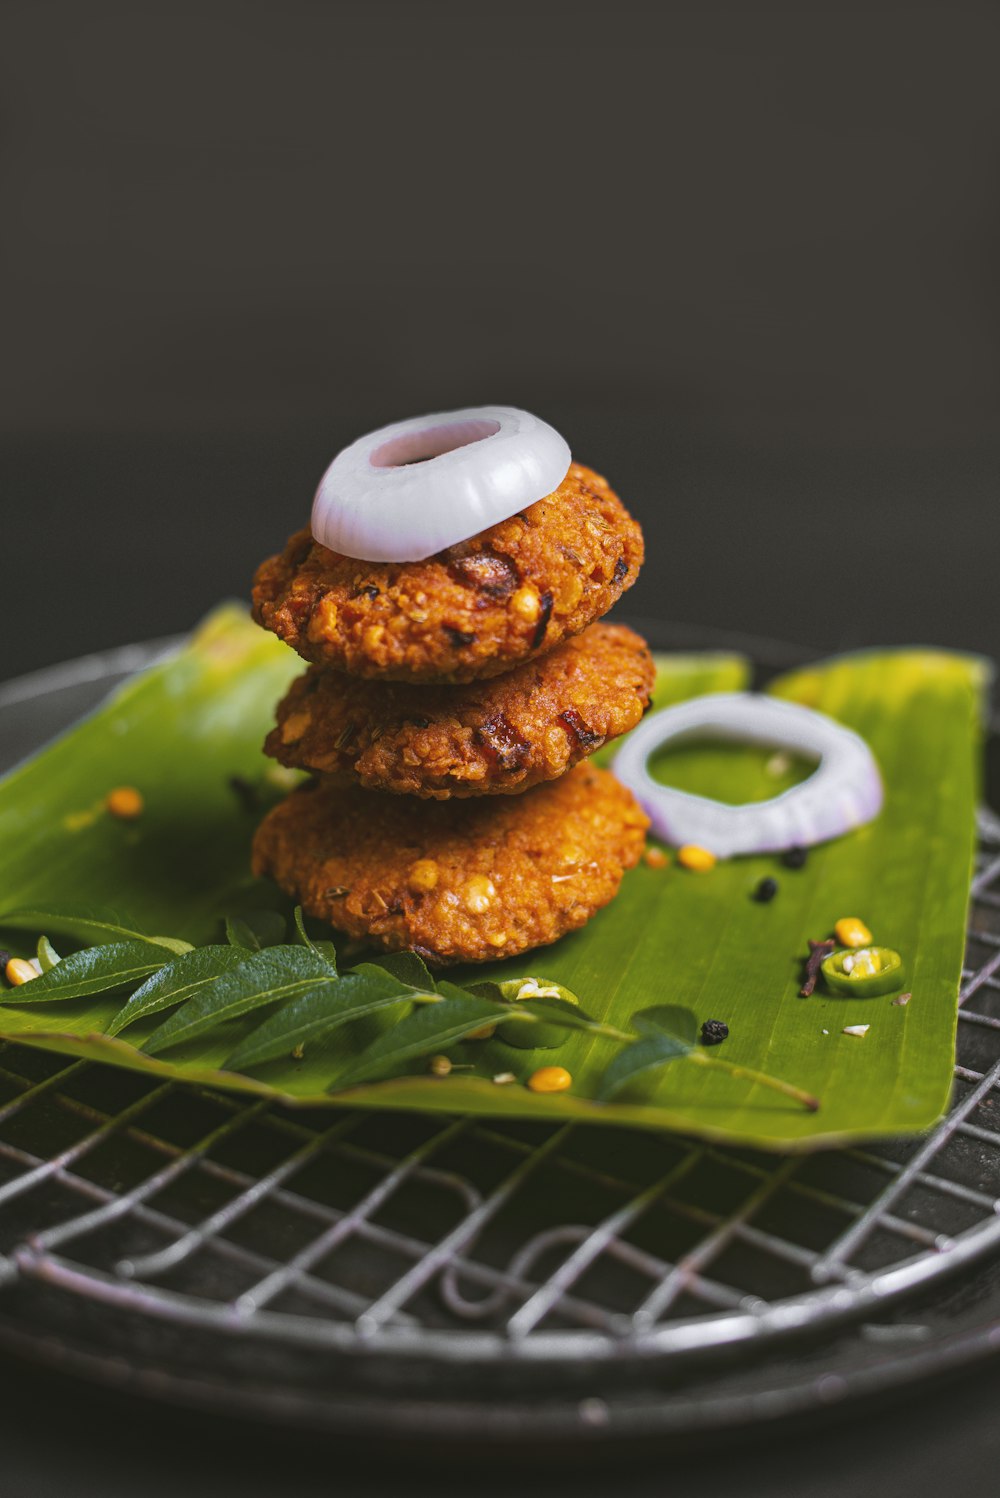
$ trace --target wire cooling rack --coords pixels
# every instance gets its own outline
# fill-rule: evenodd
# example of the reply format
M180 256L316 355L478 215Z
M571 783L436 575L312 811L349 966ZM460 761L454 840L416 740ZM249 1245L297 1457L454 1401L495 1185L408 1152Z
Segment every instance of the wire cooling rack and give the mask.
M299 1111L136 1075L15 1045L0 1049L0 1331L116 1377L142 1363L149 1383L227 1386L238 1404L247 1366L265 1369L274 1413L321 1361L330 1392L368 1390L391 1428L399 1390L419 1384L427 1401L489 1390L494 1418L511 1388L601 1389L602 1377L715 1366L735 1352L760 1360L791 1334L812 1334L870 1314L978 1262L1000 1239L1000 822L985 810L980 820L951 1112L930 1136L786 1158L631 1131L359 1112ZM96 698L134 659L12 686L23 707L44 698L46 731L61 693L64 717L79 711L81 690ZM576 1405L580 1420L601 1419L602 1400L583 1397Z

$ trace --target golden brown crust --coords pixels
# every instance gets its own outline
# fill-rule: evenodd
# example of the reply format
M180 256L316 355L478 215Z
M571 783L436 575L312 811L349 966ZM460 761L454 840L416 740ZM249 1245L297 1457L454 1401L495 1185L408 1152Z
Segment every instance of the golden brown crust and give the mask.
M463 682L497 675L549 649L605 614L636 577L643 558L642 532L602 477L575 463L557 490L521 513L430 559L412 563L368 563L347 558L316 543L307 529L294 535L282 553L260 565L253 585L254 617L308 659L355 675L414 682Z
M254 874L269 875L310 914L387 950L414 949L438 965L499 959L552 941L584 924L616 894L624 870L637 864L649 821L632 795L607 772L585 764L521 797L430 802L338 788L322 781L302 787L272 810L257 830L253 853Z
M314 666L295 682L277 709L278 724L265 741L266 752L288 766L323 772L368 788L435 799L521 792L542 781L553 780L608 741L634 728L648 705L655 672L649 649L640 637L624 626L599 623L500 678L462 685L429 686L361 681Z

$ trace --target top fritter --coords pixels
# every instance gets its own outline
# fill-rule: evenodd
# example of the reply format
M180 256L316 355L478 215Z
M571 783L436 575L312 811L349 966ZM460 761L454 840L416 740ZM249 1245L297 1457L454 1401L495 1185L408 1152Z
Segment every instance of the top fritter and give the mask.
M361 562L321 546L307 529L294 535L282 553L261 565L253 587L254 617L311 661L362 676L414 682L461 682L495 676L549 649L605 614L635 579L643 559L642 531L601 476L574 462L556 490L510 518L421 562Z

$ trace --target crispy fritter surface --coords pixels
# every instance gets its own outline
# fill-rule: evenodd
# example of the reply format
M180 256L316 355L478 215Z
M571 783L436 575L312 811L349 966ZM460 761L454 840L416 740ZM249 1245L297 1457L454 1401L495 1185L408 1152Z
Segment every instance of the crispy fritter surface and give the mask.
M575 463L557 490L517 515L425 561L412 563L369 563L347 558L316 543L307 528L293 536L282 553L260 565L253 591L254 619L292 645L305 659L359 676L416 682L462 682L494 676L549 649L605 614L636 577L644 556L641 530L602 477Z
M437 799L478 795L519 793L540 782L556 778L605 743L636 726L648 704L656 669L645 641L625 626L598 623L539 657L487 682L434 686L359 681L315 666L295 682L277 710L278 724L265 743L266 752L284 764L334 775L342 782L354 780L367 788Z
M256 875L269 875L309 913L354 936L390 950L413 948L434 965L493 960L549 943L584 924L617 893L624 870L637 864L649 821L632 795L607 772L586 764L520 797L433 802L340 788L320 780L297 790L268 814L254 837L253 868Z

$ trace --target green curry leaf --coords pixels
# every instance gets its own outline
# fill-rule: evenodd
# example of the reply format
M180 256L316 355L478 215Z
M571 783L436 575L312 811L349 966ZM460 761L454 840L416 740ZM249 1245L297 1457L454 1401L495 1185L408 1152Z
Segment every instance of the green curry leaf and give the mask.
M314 939L307 930L304 913L301 906L296 906L294 912L294 923L297 937L301 944L325 960L335 972L337 968L337 957L336 948L332 940L324 938Z
M39 936L36 951L37 960L42 972L46 973L56 966L61 959L46 935Z
M381 955L376 962L365 962L358 964L355 970L362 973L369 972L388 972L405 986L416 992L433 994L437 989L437 985L426 964L418 954L411 950Z
M120 990L166 965L168 959L165 951L142 940L112 943L81 950L64 958L43 975L20 987L11 1001L21 1004L75 999Z
M277 946L251 954L234 969L219 976L201 992L197 993L155 1030L141 1048L148 1054L155 1055L167 1048L191 1041L224 1023L265 1005L299 996L318 985L328 985L335 976L322 958L298 946Z
M110 939L119 939L139 941L164 947L178 954L191 949L192 944L179 938L163 936L149 936L137 930L116 915L104 910L70 906L62 909L30 907L19 908L0 914L0 928L35 931L40 930L66 936L85 943L106 942Z
M657 1071L665 1064L690 1055L690 1047L683 1041L664 1032L656 1033L650 1032L621 1051L608 1065L602 1076L597 1094L600 1101L607 1101L628 1086L651 1071Z
M689 1052L695 1046L698 1034L698 1022L692 1010L679 1005L659 1005L642 1009L634 1014L631 1021L632 1027L638 1034L660 1037L665 1035Z
M249 1034L223 1064L228 1070L247 1071L282 1057L288 1057L330 1034L340 1026L410 1000L411 996L390 973L380 974L373 966L369 971L346 974L335 981L321 984L288 1002Z
M230 945L249 951L257 951L281 944L285 941L287 926L285 918L276 911L263 909L246 913L242 916L231 915L225 918L226 937Z
M247 953L239 947L216 945L193 950L180 956L156 972L134 992L128 1001L111 1020L105 1033L114 1036L134 1022L185 1002L210 986L221 976L247 960Z
M355 1062L349 1064L339 1072L328 1090L340 1091L374 1079L395 1074L411 1062L446 1050L456 1042L504 1016L495 1002L472 995L446 984L441 986L444 998L421 1006L378 1037Z

